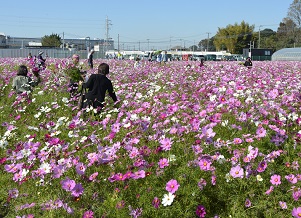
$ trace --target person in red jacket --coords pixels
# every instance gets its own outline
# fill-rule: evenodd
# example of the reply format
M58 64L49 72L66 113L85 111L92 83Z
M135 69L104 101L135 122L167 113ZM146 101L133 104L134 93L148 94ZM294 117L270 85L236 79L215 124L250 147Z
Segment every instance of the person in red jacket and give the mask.
M105 76L109 74L109 65L105 63L101 63L98 68L98 74L92 74L89 78L86 83L83 84L83 88L88 89L86 94L85 95L85 100L84 107L92 106L97 109L100 110L104 107L105 96L107 91L114 102L117 102L117 98L113 88L112 81Z

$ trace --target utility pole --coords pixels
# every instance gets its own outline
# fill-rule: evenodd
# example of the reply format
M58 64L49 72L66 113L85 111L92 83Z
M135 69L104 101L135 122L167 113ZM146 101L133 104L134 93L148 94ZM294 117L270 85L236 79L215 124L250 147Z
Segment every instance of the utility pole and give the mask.
M64 36L64 31L63 33L63 52L64 50L65 45Z
M247 45L251 46L249 48L249 57L252 57L252 48L254 48L254 42L253 40L253 44L251 40L250 43Z
M118 53L120 51L119 42L119 33L118 36Z
M209 50L209 38L210 32L207 32L208 35L207 40L207 53Z
M107 47L109 38L109 31L110 27L108 26L112 25L111 22L112 21L107 18L109 17L106 17L106 23L105 21L106 25L105 24L106 28L106 34L105 49L105 53L107 51Z
M260 48L260 44L261 42L260 39L261 41L261 36L260 29L262 26L261 24L259 27L259 37L258 44L258 48Z
M148 43L148 51L150 51L149 48L149 40L151 39L147 39Z

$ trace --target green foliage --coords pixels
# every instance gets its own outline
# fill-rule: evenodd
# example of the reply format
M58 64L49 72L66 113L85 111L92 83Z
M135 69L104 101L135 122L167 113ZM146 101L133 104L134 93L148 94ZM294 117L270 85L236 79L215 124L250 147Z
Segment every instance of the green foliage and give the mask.
M251 26L247 23L243 21L239 24L235 23L234 25L228 25L224 28L218 28L218 31L214 38L214 42L213 42L217 49L219 51L222 47L226 47L229 52L236 54L240 54L242 53L242 49L246 47L246 46L252 39L252 37L254 29L254 25Z
M49 35L44 35L46 36L42 37L41 41L43 46L58 47L62 44L61 41L61 37L57 34L52 33L52 34L48 36Z
M65 70L66 75L73 81L76 82L82 81L83 79L83 77L82 76L79 68L75 66L72 66L66 69Z

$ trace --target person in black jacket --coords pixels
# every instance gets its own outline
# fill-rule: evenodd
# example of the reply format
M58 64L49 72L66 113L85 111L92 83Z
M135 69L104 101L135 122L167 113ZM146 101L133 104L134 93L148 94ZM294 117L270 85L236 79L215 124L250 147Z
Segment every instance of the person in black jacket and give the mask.
M88 55L87 57L88 61L88 64L92 70L93 68L93 59L94 49L91 49L91 50Z
M104 107L105 96L107 91L114 102L117 102L117 98L115 93L113 87L112 83L110 79L108 79L106 75L109 74L109 65L105 63L101 63L98 68L98 74L92 74L89 78L87 82L83 84L83 88L88 89L86 94L85 95L85 99L84 107L91 106L98 109L98 111Z
M253 67L252 66L252 62L250 57L248 57L245 62L244 65L245 66L249 68Z

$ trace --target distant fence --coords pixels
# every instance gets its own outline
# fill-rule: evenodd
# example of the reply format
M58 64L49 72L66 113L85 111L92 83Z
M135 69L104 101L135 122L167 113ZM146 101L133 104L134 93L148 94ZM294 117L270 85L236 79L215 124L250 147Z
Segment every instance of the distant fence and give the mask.
M66 58L70 57L74 54L78 54L79 55L81 59L87 59L88 52L84 50L82 51L71 51L67 49L66 50L58 49L44 49L38 48L40 49L32 48L25 48L21 49L0 49L0 57L2 58L6 58L8 57L13 58L17 58L24 57L24 58L28 57L28 56L30 52L32 56L36 55L37 56L40 50L44 52L43 56L44 58L47 56L53 58ZM95 59L100 58L104 58L104 53L95 51L93 55L94 60Z

